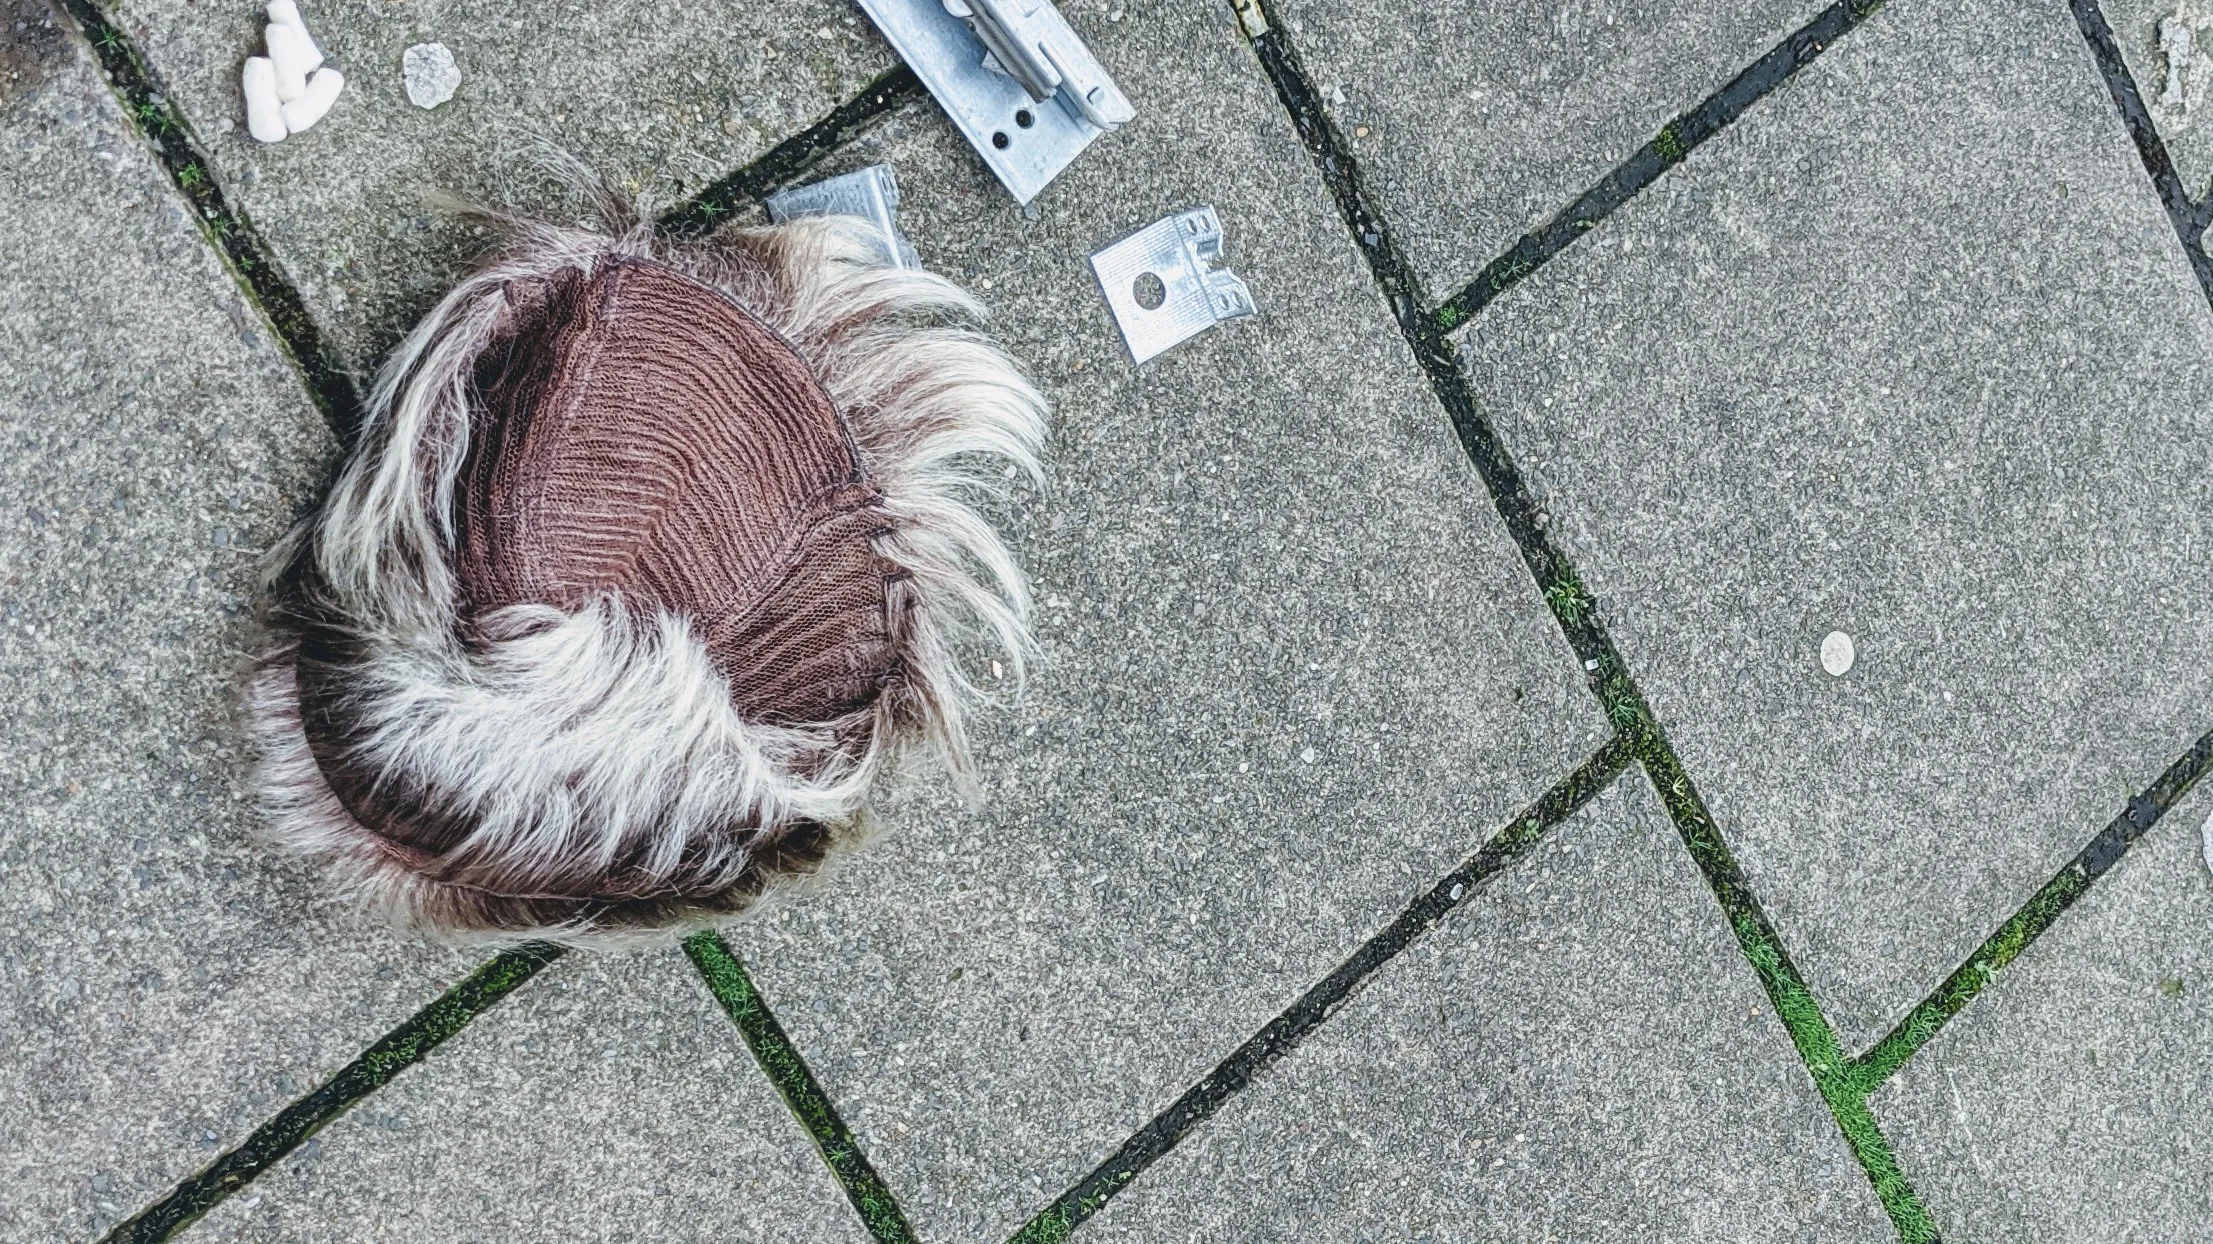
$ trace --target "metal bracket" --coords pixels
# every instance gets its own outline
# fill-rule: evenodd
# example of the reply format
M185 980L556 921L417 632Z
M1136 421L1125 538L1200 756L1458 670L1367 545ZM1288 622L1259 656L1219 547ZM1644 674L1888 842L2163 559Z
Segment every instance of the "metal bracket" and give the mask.
M793 218L838 214L858 216L870 221L879 230L884 254L891 266L921 270L920 258L898 229L895 217L900 198L893 170L889 164L880 164L799 187L785 189L769 196L764 204L772 220L780 224Z
M1257 310L1247 285L1227 269L1223 254L1223 228L1212 206L1201 206L1158 221L1092 255L1090 263L1135 363L1144 362L1224 320L1250 316Z
M1134 118L1134 108L1049 0L860 0L861 7L925 85L1000 181L1020 203L1027 204L1097 136Z

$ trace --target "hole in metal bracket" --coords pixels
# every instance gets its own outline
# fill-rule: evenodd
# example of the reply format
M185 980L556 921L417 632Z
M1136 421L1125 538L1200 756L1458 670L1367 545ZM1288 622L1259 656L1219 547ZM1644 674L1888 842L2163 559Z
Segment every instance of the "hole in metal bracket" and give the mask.
M1132 282L1132 295L1139 306L1146 310L1157 310L1166 302L1166 290L1164 282L1156 273L1143 272Z
M1035 117L1028 109L1017 110L1014 118L1017 126L1026 129L1031 127L1035 122Z
M1004 150L1010 145L1010 139L1005 131L998 131L993 133L991 140L993 147Z

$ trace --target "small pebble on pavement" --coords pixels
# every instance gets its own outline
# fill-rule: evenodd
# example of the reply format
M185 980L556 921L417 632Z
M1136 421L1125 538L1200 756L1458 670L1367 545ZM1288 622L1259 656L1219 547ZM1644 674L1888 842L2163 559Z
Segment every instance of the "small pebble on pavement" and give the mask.
M1851 669L1856 658L1854 642L1849 635L1841 631L1832 631L1822 641L1820 652L1821 663L1826 672L1835 677L1842 677Z
M452 52L444 44L434 42L410 46L403 55L403 76L408 97L413 104L424 109L433 109L453 98L462 77Z

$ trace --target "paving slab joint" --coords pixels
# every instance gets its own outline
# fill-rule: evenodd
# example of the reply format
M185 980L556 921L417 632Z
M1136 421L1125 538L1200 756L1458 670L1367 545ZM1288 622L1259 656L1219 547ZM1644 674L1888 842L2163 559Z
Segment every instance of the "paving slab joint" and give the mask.
M1872 1093L1932 1039L1957 1014L2104 876L2213 768L2213 730L2169 766L2150 787L2131 798L2121 812L2092 839L1889 1033L1853 1062L1850 1072L1860 1093Z
M1476 853L1432 885L1388 925L1368 939L1342 963L1139 1130L1112 1155L1036 1214L1010 1240L1010 1244L1059 1244L1145 1170L1318 1029L1379 970L1543 840L1611 784L1633 763L1635 747L1630 739L1617 735L1482 844Z
M903 64L883 74L856 96L738 170L714 182L658 218L659 227L681 236L709 233L746 206L761 201L770 194L793 183L900 109L927 97L927 91L912 69Z
M758 991L737 954L712 930L688 937L683 946L713 996L730 1017L760 1067L810 1139L828 1170L844 1191L867 1231L878 1244L912 1244L916 1237L893 1193L875 1170L852 1133Z
M2207 229L2213 222L2213 197L2203 204L2192 202L2138 87L2125 62L2116 38L2098 0L2070 0L2070 7L2121 118L2175 230L2187 261L2209 300L2213 303L2213 256L2205 251Z
M294 1101L232 1149L105 1235L102 1244L148 1244L168 1240L261 1175L324 1127L411 1066L565 953L564 947L535 942L496 955L393 1030L312 1091Z
M1599 604L1545 530L1546 519L1476 398L1447 334L1495 296L1483 277L1442 307L1425 309L1416 278L1370 194L1352 147L1321 107L1320 95L1282 25L1271 23L1268 33L1249 39L1440 402L1583 669L1592 693L1650 777L1822 1097L1903 1241L1930 1244L1938 1234L1871 1113L1837 1037L1764 911L1601 621ZM1680 121L1663 130L1676 161L1879 7L1864 0L1841 0ZM1578 203L1611 211L1653 181L1671 160L1651 143ZM1575 206L1534 237L1552 239L1551 250L1519 254L1519 279L1582 232Z
M1584 235L1816 58L1882 7L1885 0L1837 0L1696 106L1665 124L1655 137L1539 229L1525 235L1434 311L1434 328L1446 334L1467 323L1488 304Z
M231 205L212 173L212 163L159 76L129 34L92 0L57 0L92 51L128 119L190 207L190 215L223 262L246 302L253 307L301 378L309 396L333 431L345 440L358 425L361 412L360 390L353 376L336 360L297 290L243 210Z

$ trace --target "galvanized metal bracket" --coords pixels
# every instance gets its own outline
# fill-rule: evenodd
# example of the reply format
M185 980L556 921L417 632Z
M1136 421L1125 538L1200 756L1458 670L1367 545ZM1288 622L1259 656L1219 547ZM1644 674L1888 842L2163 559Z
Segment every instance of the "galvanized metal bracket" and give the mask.
M860 0L861 7L921 80L1000 181L1020 203L1027 204L1100 134L1134 118L1134 108L1050 0Z
M772 220L779 223L801 217L840 214L858 216L870 222L878 231L886 261L897 268L922 269L920 258L898 229L896 218L899 194L893 170L889 164L880 164L799 187L785 189L769 196L764 204Z
M1257 311L1248 286L1225 267L1222 225L1212 206L1201 206L1158 221L1092 255L1091 265L1135 363L1144 362L1224 320L1250 316Z

